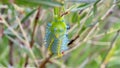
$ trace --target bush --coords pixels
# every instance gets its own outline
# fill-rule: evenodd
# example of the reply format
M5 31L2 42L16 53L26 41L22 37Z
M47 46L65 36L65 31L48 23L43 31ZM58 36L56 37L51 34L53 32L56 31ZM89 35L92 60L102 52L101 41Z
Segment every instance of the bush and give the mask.
M22 68L26 67L41 68L118 68L120 67L119 56L120 58L119 52L120 54L120 34L119 36L120 30L120 1L118 0L4 0L0 1L0 68L7 67ZM50 28L46 28L48 23L50 23L54 26L50 26ZM56 22L60 22L58 23L56 25ZM51 31L51 33L48 32ZM60 24L63 23L65 24ZM53 31L56 30L55 32ZM48 44L47 46L45 45Z

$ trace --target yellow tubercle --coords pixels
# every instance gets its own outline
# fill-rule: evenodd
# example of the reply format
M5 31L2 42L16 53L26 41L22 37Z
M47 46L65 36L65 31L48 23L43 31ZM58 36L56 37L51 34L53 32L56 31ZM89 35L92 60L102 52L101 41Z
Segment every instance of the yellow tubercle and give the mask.
M50 53L51 55L52 53L51 49L54 39L52 39L48 48L48 50Z
M58 51L58 57L62 57L63 55L60 50L61 48L61 39L58 44L57 53Z
M58 53L58 57L62 58L61 57L64 55L62 53Z

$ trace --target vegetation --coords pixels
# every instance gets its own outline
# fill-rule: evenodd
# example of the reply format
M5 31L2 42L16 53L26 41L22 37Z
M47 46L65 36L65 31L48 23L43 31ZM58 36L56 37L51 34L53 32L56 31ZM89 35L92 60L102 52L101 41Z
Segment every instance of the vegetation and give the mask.
M24 68L24 67L28 68L32 67L33 68L119 68L120 66L120 34L120 1L118 0L0 0L0 68L12 67L15 68ZM61 49L55 49L59 47L57 46L68 47L68 49L64 51L64 53L59 50ZM52 46L54 46L49 43L55 44L54 45L55 48L51 49L50 48L51 54L47 48L46 43ZM50 27L52 28L48 28L48 31L52 31L49 35L47 31L47 25L49 23L55 23ZM69 41L65 42L66 38L68 37ZM63 46L57 43L61 42L62 41ZM58 40L52 43L52 39L56 40ZM54 22L59 21L61 21L57 24ZM46 37L47 33L50 38ZM57 38L53 38L56 36L59 36ZM60 53L58 56L56 52ZM54 32L54 29L56 29L56 32ZM61 28L64 31L60 31ZM55 34L55 36L51 35L51 34ZM63 36L66 36L62 38L59 38Z

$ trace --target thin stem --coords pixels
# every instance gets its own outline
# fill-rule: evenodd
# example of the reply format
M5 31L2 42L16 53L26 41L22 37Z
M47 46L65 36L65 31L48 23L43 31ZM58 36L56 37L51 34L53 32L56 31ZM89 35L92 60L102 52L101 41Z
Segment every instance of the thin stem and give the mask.
M38 11L35 18L33 29L31 37L30 48L32 48L34 43L34 37L37 24L39 19L40 13L40 8L39 6ZM26 67L28 64L29 56L27 54L25 63L24 67Z
M53 54L50 54L50 56L44 60L41 64L39 68L46 68L46 64L48 63L50 58L51 58Z
M34 24L32 33L31 38L30 46L32 49L34 42L34 37L36 28L40 15L40 8L39 6L38 11L36 15Z
M105 35L117 32L119 30L117 29L113 30L111 30L107 32L102 33L95 36L92 38L99 38L104 36Z
M2 23L6 26L7 26L10 31L21 41L24 42L25 40L21 38L17 32L11 27L10 26L5 20L6 19L2 18ZM26 43L25 43L26 45L28 44Z
M61 61L54 59L49 60L53 63L58 65L62 68L66 68L66 65L65 64L60 62ZM67 65L67 67L68 67L68 66Z
M118 30L116 34L113 38L111 42L110 46L104 58L103 57L103 61L101 65L101 68L105 68L107 64L110 59L110 58L113 54L115 47L115 43L120 33L120 30Z
M72 48L65 52L65 54L69 53L79 47L80 45L88 40L90 39L88 39L93 32L94 32L97 27L98 23L95 23L97 24L92 27L88 29L90 30L88 31L86 31L88 32L85 37L83 37L82 41L77 41L79 42L79 46L77 42L76 46L72 47ZM84 33L82 34L84 35L86 32ZM78 39L79 39L79 38L78 37ZM77 39L76 38L76 40L77 40Z
M75 39L70 40L70 43L69 41L68 46L72 44L78 37L79 39L79 35L74 38Z
M12 67L14 65L13 60L13 43L10 39L9 41L9 48L10 46L9 53L9 63Z
M16 19L20 28L21 31L25 39L27 45L29 46L30 45L28 40L27 35L21 24L21 23L18 17L16 15Z
M93 25L92 29L91 27L87 35L85 36L84 37L81 43L80 44L87 41L88 40L88 36L90 36L95 30L99 24L99 20L95 25ZM111 16L111 13L115 7L117 5L113 4L109 10L105 13L106 14L102 16L101 19L101 20L105 20L110 14ZM78 45L71 48L71 49L65 52L65 54L66 54L74 50L81 45ZM82 27L81 26L81 28L82 28ZM83 34L84 36L84 33Z
M22 39L20 35L19 37L19 34L11 27L10 26L5 20L6 19L2 18L1 17L2 21L1 23L2 23L6 26L7 26L10 31L21 41L24 42L25 45L27 46L30 53L35 60L35 57L33 52L29 47L29 46L26 41L25 39L24 41L23 37ZM36 61L35 63L37 64Z
M114 3L111 7L105 14L101 19L101 20L105 20L106 18L107 17L113 13L113 10L116 5Z
M67 11L63 13L59 16L63 17L65 15L69 14L71 12Z

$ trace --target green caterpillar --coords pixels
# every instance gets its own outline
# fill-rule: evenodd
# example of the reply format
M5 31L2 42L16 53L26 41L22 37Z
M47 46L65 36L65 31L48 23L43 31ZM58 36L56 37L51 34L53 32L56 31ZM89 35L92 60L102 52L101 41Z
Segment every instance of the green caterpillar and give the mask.
M68 48L67 44L68 44L67 30L67 26L62 17L55 17L55 19L52 23L48 23L46 29L46 34L45 38L46 42L46 48L51 52L49 53L56 54L59 56L62 56L64 51L66 51Z

